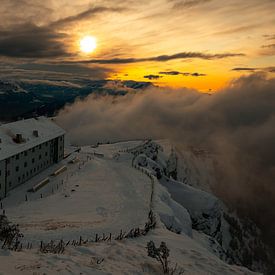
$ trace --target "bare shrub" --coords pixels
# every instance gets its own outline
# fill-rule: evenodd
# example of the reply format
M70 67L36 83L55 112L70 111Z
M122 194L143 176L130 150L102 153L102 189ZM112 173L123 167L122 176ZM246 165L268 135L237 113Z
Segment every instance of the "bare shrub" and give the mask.
M174 275L176 274L180 275L184 273L184 271L182 268L178 268L177 263L174 268L170 267L169 266L169 259L168 261L170 251L166 245L166 243L165 242L161 242L160 246L158 248L156 247L154 242L152 241L151 241L147 243L147 250L148 256L155 259L159 262L161 263L162 269L164 274Z

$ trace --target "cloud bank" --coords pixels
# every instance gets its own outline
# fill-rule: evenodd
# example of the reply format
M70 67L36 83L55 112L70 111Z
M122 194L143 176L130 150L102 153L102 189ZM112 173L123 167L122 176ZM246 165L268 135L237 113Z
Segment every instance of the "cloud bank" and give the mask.
M193 90L172 90L152 88L144 92L133 93L129 92L125 97L112 97L108 96L96 97L91 96L86 101L79 101L61 111L58 117L58 121L68 132L72 142L79 144L89 144L101 141L112 141L124 139L151 138L169 138L181 146L192 145L210 150L216 154L218 162L219 180L214 190L230 204L255 220L264 231L266 237L273 241L274 248L275 213L273 209L275 198L275 188L274 184L275 170L275 79L267 79L264 73L256 73L233 81L227 88L213 95L201 94Z

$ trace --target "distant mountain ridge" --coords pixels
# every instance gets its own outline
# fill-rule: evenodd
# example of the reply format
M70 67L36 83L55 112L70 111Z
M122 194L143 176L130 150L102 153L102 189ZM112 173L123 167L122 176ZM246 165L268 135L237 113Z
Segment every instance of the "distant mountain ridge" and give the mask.
M105 95L124 95L130 91L136 91L145 89L153 84L149 82L123 81L101 80L78 80L73 82L59 81L28 81L0 80L0 121L11 121L16 120L19 118L28 118L38 115L53 115L67 104L72 103L78 98L83 99L93 93ZM119 88L114 89L110 84L120 82Z

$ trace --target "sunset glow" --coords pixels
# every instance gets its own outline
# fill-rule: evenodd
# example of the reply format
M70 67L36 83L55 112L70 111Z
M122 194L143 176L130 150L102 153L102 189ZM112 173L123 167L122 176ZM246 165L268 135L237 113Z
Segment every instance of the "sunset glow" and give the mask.
M49 69L48 64L58 59L63 65L62 70L89 75L96 79L111 79L145 81L149 81L158 86L181 87L196 89L203 92L212 91L218 91L236 78L256 72L264 72L270 77L274 76L275 53L274 38L275 31L274 18L275 1L266 0L257 0L245 1L231 0L224 2L217 0L152 0L149 5L147 1L130 2L112 1L107 0L93 5L87 0L82 0L75 3L69 0L59 1L46 1L39 9L41 14L37 12L38 7L34 4L24 5L18 10L12 11L8 4L3 6L1 25L3 30L0 40L0 52L2 60L2 64L6 64L8 58L8 66L18 70L19 66L34 67L28 63L40 64L38 68L61 71L53 65ZM24 64L18 63L17 58L24 60ZM47 17L40 16L43 12ZM20 23L14 25L15 20Z

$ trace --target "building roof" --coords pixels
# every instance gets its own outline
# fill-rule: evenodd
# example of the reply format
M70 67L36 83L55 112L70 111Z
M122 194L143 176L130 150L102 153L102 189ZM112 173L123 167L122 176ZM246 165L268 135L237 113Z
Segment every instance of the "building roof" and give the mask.
M65 134L65 131L52 121L52 120L45 117L38 117L14 122L1 125L0 128L0 161L8 158L17 154L25 151L34 147L57 137ZM21 141L16 140L16 135L21 135Z

